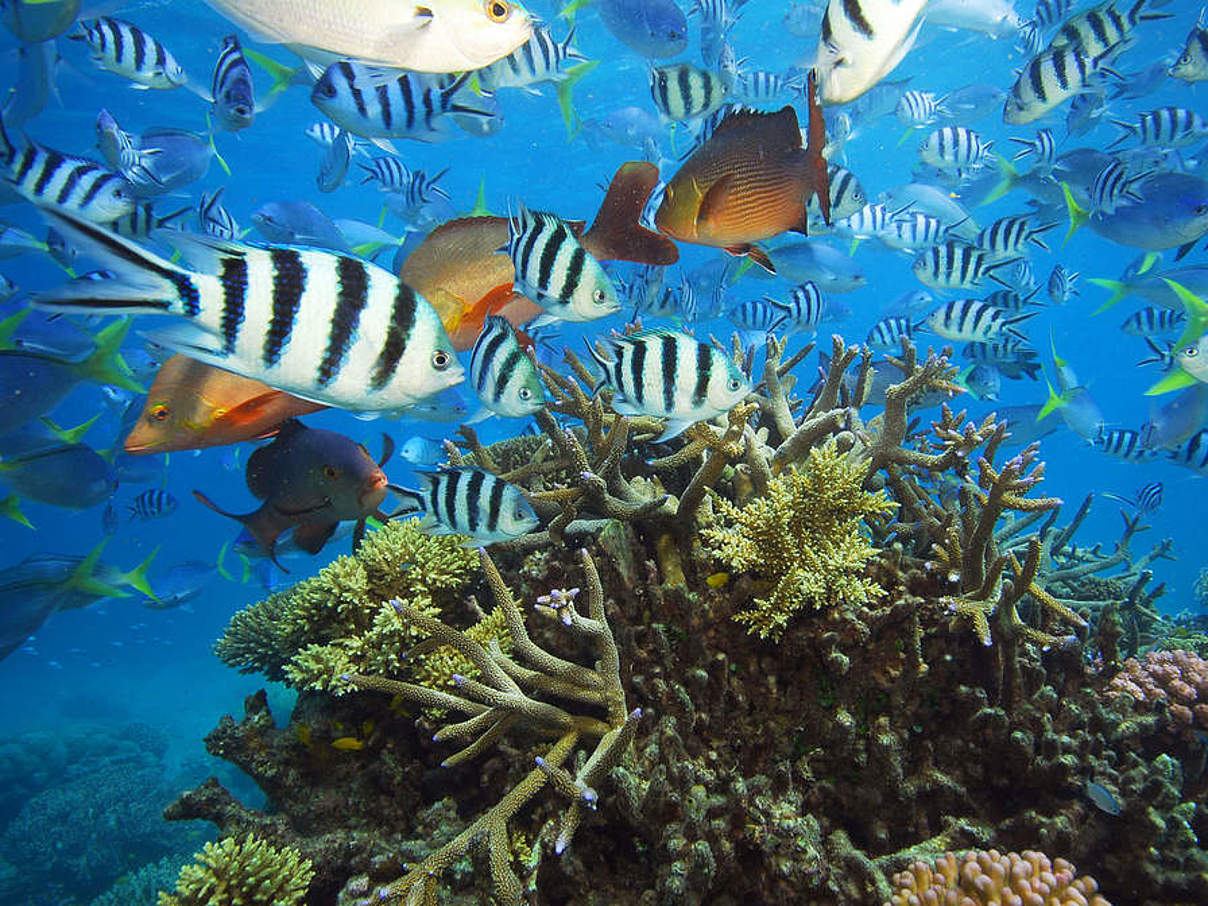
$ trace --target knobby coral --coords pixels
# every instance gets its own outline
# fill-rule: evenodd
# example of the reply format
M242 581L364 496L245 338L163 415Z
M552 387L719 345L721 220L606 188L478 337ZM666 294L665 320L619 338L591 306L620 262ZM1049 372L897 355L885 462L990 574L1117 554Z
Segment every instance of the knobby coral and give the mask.
M884 594L879 584L863 574L870 558L878 552L863 534L864 519L891 514L896 507L883 492L864 491L865 466L840 453L834 442L812 449L801 469L792 468L769 481L766 493L740 508L719 496L716 501L719 524L705 527L701 536L716 558L738 572L752 570L774 583L769 595L755 600L754 607L735 614L736 619L762 638L779 639L792 615L807 605L822 609L833 603L866 603Z
M1018 904L1022 906L1110 906L1109 902L1097 893L1098 885L1090 876L1077 876L1075 866L1060 858L1052 861L1042 853L1032 851L1002 854L995 850L966 852L960 860L952 853L947 853L932 864L917 860L910 868L895 875L893 881L897 889L887 906L915 906L919 904L960 904L964 906L990 906L994 904Z
M230 836L218 842L207 843L193 864L184 866L177 881L175 893L160 893L158 906L296 906L302 902L314 873L310 862L291 847L277 848L249 833L242 841Z
M1141 710L1148 711L1164 704L1175 728L1190 740L1194 731L1208 732L1208 661L1189 651L1184 650L1150 651L1143 662L1130 657L1108 686L1108 694L1114 696L1129 695Z

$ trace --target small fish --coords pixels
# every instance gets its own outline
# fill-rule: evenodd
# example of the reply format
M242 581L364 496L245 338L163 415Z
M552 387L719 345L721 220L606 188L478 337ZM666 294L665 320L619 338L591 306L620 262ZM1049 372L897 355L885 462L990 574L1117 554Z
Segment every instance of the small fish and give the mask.
M332 740L331 747L341 751L357 751L365 749L365 741L359 738L346 736L338 738Z
M667 330L647 330L621 337L609 337L589 346L590 353L603 373L601 386L613 392L612 408L620 414L657 416L669 420L656 442L662 442L677 436L691 424L723 414L743 400L750 391L751 384L725 352L680 332Z
M1041 370L1038 354L1023 340L1009 335L993 342L977 342L967 343L962 350L963 357L977 364L991 365L1002 377L1015 380L1025 377L1038 381Z
M515 336L515 331L505 318L490 314L485 320L484 329L472 350L469 374L470 383L478 397L488 410L506 417L526 417L540 410L545 404L544 391L534 361L521 347Z
M1125 320L1120 329L1127 334L1139 337L1154 337L1167 333L1180 331L1186 321L1186 313L1165 308L1146 307L1139 310Z
M1108 492L1103 492L1103 496L1117 501L1135 510L1138 514L1143 516L1156 512L1162 506L1164 487L1161 481L1155 481L1146 484L1130 497L1123 496Z
M867 196L857 177L850 171L836 164L830 164L828 167L827 180L831 220L836 221L847 217L864 207L868 202ZM815 193L810 196L807 203L807 210L811 224L823 222L819 196Z
M913 339L914 333L914 326L908 317L898 316L890 316L882 319L873 325L866 338L866 345L875 350L882 351L892 351L901 349L901 339Z
M252 125L256 111L251 70L245 58L237 35L232 34L223 38L221 47L213 72L211 91L212 100L211 115L220 128L233 132L242 130Z
M1026 339L1024 335L1016 329L1017 325L1034 316L1035 312L1010 317L999 309L974 299L952 300L926 317L927 326L939 336L953 341L976 342L992 342L1008 336Z
M1114 148L1135 137L1138 141L1138 148L1181 148L1203 141L1208 135L1208 122L1196 112L1185 108L1168 106L1139 114L1137 122L1131 123L1115 120L1114 124L1123 131L1107 148Z
M948 112L945 106L946 97L935 93L916 90L908 90L903 93L895 110L896 118L905 126L922 126L931 124L941 116L947 116Z
M924 164L946 170L965 171L982 167L986 161L993 143L984 140L977 133L962 126L946 126L931 133L919 148L920 158Z
M1205 27L1205 13L1201 11L1199 19L1189 32L1182 52L1168 72L1172 77L1190 83L1194 83L1208 80L1208 31Z
M128 506L129 515L131 520L145 521L170 516L175 512L178 506L178 502L174 495L162 489L148 489L137 495Z
M433 466L446 459L448 455L443 442L416 435L408 439L399 449L399 455L410 464L422 466Z
M950 240L925 251L917 257L912 267L915 276L925 285L934 289L970 289L976 287L985 277L993 277L993 271L1009 262L991 260L989 253L974 246L955 240Z
M86 509L107 500L117 489L117 480L109 463L91 447L82 443L61 443L52 438L28 435L21 432L5 437L0 449L0 480L22 497L49 505L78 510Z
M650 91L656 108L667 120L682 121L704 118L716 111L726 102L730 87L721 75L683 63L652 67L650 74Z
M79 20L79 31L69 35L70 39L86 42L93 51L92 58L100 67L131 80L137 88L169 90L185 85L188 79L182 67L160 41L125 20L103 16L95 19Z
M1122 809L1116 798L1103 786L1087 779L1084 786L1084 793L1089 801L1097 808L1108 815L1117 816L1122 813Z
M569 75L564 69L569 63L586 62L586 57L573 47L574 31L573 27L561 42L554 39L548 28L542 25L536 25L532 36L526 43L503 59L477 72L477 77L483 90L490 92L503 88L514 88L527 89L544 82L559 82L566 79Z
M806 331L815 330L826 314L827 305L817 285L813 282L806 282L790 288L787 301L773 301L774 305L781 310L783 316L779 327L787 332Z
M403 508L391 514L391 518L411 513L422 513L419 529L434 534L459 534L469 536L465 546L481 546L514 539L533 531L539 524L539 519L521 489L482 469L470 467L452 467L433 472L417 473L423 486L415 491L391 486L391 490L405 501Z
M982 363L973 366L962 378L962 383L971 394L978 400L998 400L1001 392L1003 375L997 368L992 365Z
M259 232L271 242L295 245L311 246L336 252L349 252L347 242L335 223L317 206L307 201L276 201L264 204L253 213L252 218Z
M686 17L674 0L600 0L595 6L604 25L615 38L643 57L658 59L676 56L686 48L688 40Z
M926 0L830 0L822 20L815 62L821 100L827 105L845 103L860 97L896 68L912 47L918 35Z
M1055 227L1056 223L1052 222L1034 226L1029 216L1012 215L1000 218L985 228L978 234L977 245L996 258L1016 258L1026 253L1028 242L1048 252L1048 247L1041 238L1042 234Z
M898 214L887 224L887 231L876 236L880 241L891 248L916 253L924 249L940 244L949 230L939 218L921 212L906 211Z
M352 148L352 138L345 133L341 133L339 137L324 152L316 179L317 188L322 192L327 193L333 192L343 184L351 162Z
M1022 125L1033 122L1056 108L1062 103L1082 93L1090 84L1102 66L1102 57L1090 56L1076 44L1047 49L1027 63L1016 80L1004 105L1003 120L1009 125Z
M1124 45L1139 22L1170 18L1169 14L1149 13L1143 11L1147 0L1136 0L1123 15L1116 7L1116 0L1108 0L1067 18L1050 42L1050 48L1059 49L1070 47L1077 48L1088 57L1102 60Z
M137 154L143 175L134 185L135 194L141 197L165 194L202 179L206 175L215 156L215 148L209 136L183 129L167 128L155 128L143 132L137 139Z
M1120 428L1107 428L1102 425L1092 443L1094 448L1115 458L1130 462L1138 462L1153 458L1156 452L1144 446L1139 430Z
M1199 431L1181 444L1167 451L1166 456L1173 463L1193 470L1202 475L1208 476L1208 428Z
M198 226L202 232L218 239L229 240L237 239L241 235L241 231L233 216L221 203L221 198L226 187L222 187L211 195L201 193L196 210Z
M1020 151L1011 160L1018 161L1029 155L1034 158L1033 168L1043 173L1051 170L1056 160L1056 141L1051 129L1040 129L1033 139L1025 139L1013 138L1009 140L1022 146Z
M1080 222L1088 214L1099 216L1114 214L1120 205L1142 203L1144 198L1135 187L1151 175L1148 171L1137 174L1130 174L1128 165L1119 160L1112 160L1095 175L1089 190L1089 212L1078 209L1072 199L1067 201L1071 212L1071 228L1076 229Z
M1067 271L1063 265L1057 264L1053 268L1047 281L1047 288L1049 297L1054 305L1063 305L1074 295L1081 295L1076 286L1080 273Z
M735 306L726 313L726 317L738 330L749 333L766 334L779 330L785 319L785 311L773 300L766 297L755 299L748 299Z
M807 241L781 246L767 253L778 276L797 283L814 282L824 291L830 293L850 292L867 285L868 280L859 265L849 254L817 241Z
M619 310L620 302L611 281L597 260L585 250L566 223L555 214L532 211L521 205L517 214L510 218L507 249L514 267L516 288L536 301L554 318L570 321L587 321L605 317Z

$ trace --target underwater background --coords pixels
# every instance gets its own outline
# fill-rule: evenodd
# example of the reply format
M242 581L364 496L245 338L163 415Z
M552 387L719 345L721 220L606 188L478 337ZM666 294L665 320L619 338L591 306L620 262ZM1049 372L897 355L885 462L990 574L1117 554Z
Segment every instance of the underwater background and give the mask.
M70 471L58 475L66 506L16 498L28 524L0 519L0 585L30 557L87 555L107 538L100 558L122 572L154 555L146 575L157 594L179 579L197 594L179 606L159 606L136 591L50 614L0 665L0 904L154 903L208 840L254 838L272 844L258 871L311 877L282 852L312 860L315 881L245 902L739 903L878 903L890 900L893 873L946 852L1035 850L1072 861L1110 903L1208 903L1207 718L1178 719L1106 693L1112 675L1156 646L1208 653L1208 557L1204 541L1208 474L1159 453L1135 462L1111 455L1063 423L1060 406L1025 473L1043 460L1043 482L1016 495L1064 500L1055 524L1067 526L1088 493L1095 496L1060 564L1110 558L1129 520L1142 516L1126 558L1048 592L1086 605L1076 624L1030 597L1019 604L1026 631L1006 640L990 606L991 643L980 635L975 589L937 574L954 570L918 532L894 530L891 510L851 501L894 485L882 477L861 492L828 437L850 452L858 429L837 417L794 453L804 473L830 476L811 491L836 535L880 549L836 570L765 638L735 617L777 581L734 553L743 538L765 554L777 544L771 511L743 520L709 499L707 521L680 525L632 511L599 539L494 553L540 645L592 670L623 701L594 797L566 827L580 757L519 806L510 828L515 889L499 879L495 837L411 887L389 887L520 784L558 733L537 721L442 775L441 760L467 743L430 741L450 713L386 685L348 695L348 682L282 682L292 652L340 637L330 626L269 657L251 629L225 663L213 650L236 614L350 554L351 537L339 534L317 554L283 557L288 573L230 550L241 527L193 498L196 488L233 513L256 508L243 477L254 442L142 457L110 456L117 487L106 501L74 507ZM566 120L549 83L537 93L499 89L493 135L456 134L439 143L396 140L399 160L438 179L447 198L412 225L389 213L380 226L412 248L439 222L469 213L478 197L497 216L524 206L591 222L612 174L626 161L650 159L669 180L696 126L660 121L649 94L650 60L620 41L590 3L575 13L574 47L597 66L576 83ZM975 423L1005 406L1042 405L1058 388L1056 355L1097 403L1105 428L1142 429L1172 397L1145 395L1162 374L1120 322L1147 303L1134 295L1097 314L1112 293L1089 278L1117 279L1146 252L1070 226L1065 207L1047 204L1035 219L1057 224L1026 252L1039 286L1035 316L1020 324L1044 372L1003 382L991 399L966 390L943 401ZM1028 58L1011 23L991 33L924 23L917 44L883 84L947 95L977 85L993 100L984 116L949 116L906 134L893 97L842 122L828 106L828 138L852 130L830 158L857 176L868 199L916 180L917 146L939 124L967 125L1009 159L1036 130L1002 123L1001 100ZM292 85L238 133L217 131L207 174L155 201L159 212L188 208L178 225L195 230L198 197L216 192L241 226L270 201L309 201L329 216L379 224L383 193L353 168L333 193L315 186L323 151L305 133L321 117L303 85ZM95 122L102 107L128 130L170 127L206 133L208 103L189 90L141 91L91 63L85 45L59 37L55 98L20 128L38 143L97 160ZM1165 75L1200 13L1195 3L1171 0L1113 63L1106 109L1085 132L1065 138L1067 104L1047 119L1059 149L1107 148L1138 113L1172 105L1208 116L1201 87ZM861 241L850 258L863 277L850 292L823 291L829 307L790 389L812 414L848 406L860 359L848 359L848 389L812 392L836 335L857 348L902 294L924 288L910 271L915 257ZM493 596L472 545L370 534L367 556L393 561L403 580L370 593L374 608L397 593L451 605L442 618L463 629ZM786 295L795 282L745 265L718 249L684 243L664 285L691 284L697 307L642 313L643 327L667 326L730 343L726 311L748 299ZM728 35L747 69L786 74L813 54L821 11L806 4L747 0ZM230 22L202 3L146 2L80 13L120 16L159 38L203 91ZM139 396L82 381L47 414L63 428L100 416L82 438L102 454L121 448L125 410L142 408ZM306 425L347 434L378 458L383 436L458 440L459 411L441 406L427 418L364 419L333 409L302 417ZM660 469L651 464L702 435L655 444L651 429L623 453L626 488L680 496L719 442ZM599 568L611 632L565 637L531 607L538 595L574 585L585 620L592 590L577 548L586 545ZM1023 184L975 207L1006 176L996 162L943 190L980 224L1032 210ZM918 485L949 513L985 506L971 494L987 434L944 477L919 471ZM65 277L45 251L0 260L14 293L0 310L7 317ZM538 359L566 375L561 352L622 329L636 303L626 299L619 314L538 337ZM766 496L734 479L744 440L740 425L714 483L736 508ZM257 818L203 792L183 812L207 820L164 821L164 808L212 775ZM474 427L482 444L546 436L533 420L493 418ZM0 210L2 222L44 238L47 229L34 206L20 201ZM616 111L639 107L656 127L653 143L621 136ZM1200 173L1207 135L1151 166ZM151 488L172 494L175 511L152 519L127 509ZM122 348L144 386L155 371L139 338L140 318ZM1045 284L1055 264L1080 276L1069 299L1053 302ZM20 85L19 39L4 31L3 85ZM396 454L381 466L393 484L416 487L415 464ZM700 15L690 16L684 51L664 60L700 63ZM1179 263L1169 248L1151 268L1207 266L1201 241ZM569 26L551 3L528 5L560 40ZM910 410L921 436L943 417L937 401ZM581 708L597 725L617 717L617 703L594 699ZM920 330L918 360L957 343ZM291 54L239 32L244 44L293 67ZM1141 511L1127 500L1160 481L1160 505ZM973 293L935 291L933 307L1000 288L990 281ZM558 425L578 428L574 400L559 398ZM792 103L807 121L800 85L760 108ZM764 340L749 333L756 383L763 376ZM619 649L618 688L595 661ZM577 487L573 461L542 488ZM1138 590L1133 563L1153 552L1148 585ZM366 677L390 657L349 654ZM769 450L785 439L765 411L750 418L770 431ZM180 895L179 902L236 902L214 891ZM786 361L812 338L804 329L788 335ZM224 715L235 715L211 750L202 741ZM864 601L843 584L856 576L874 584ZM630 284L639 267L614 263L609 271ZM89 335L109 321L68 315ZM269 75L253 66L257 92L267 94ZM869 402L858 413L868 424L882 409ZM601 733L583 731L587 755ZM846 257L851 239L828 240ZM376 259L392 270L393 246ZM431 632L398 639L410 648Z

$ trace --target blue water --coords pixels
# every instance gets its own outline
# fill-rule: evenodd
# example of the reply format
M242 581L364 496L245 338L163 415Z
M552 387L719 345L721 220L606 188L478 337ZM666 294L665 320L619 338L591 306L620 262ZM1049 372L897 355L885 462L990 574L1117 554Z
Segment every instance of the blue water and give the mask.
M31 772L39 767L22 746L32 732L128 736L140 747L133 724L144 723L161 730L167 750L146 759L181 788L215 772L237 787L236 773L206 755L200 741L222 713L239 713L243 698L265 684L224 667L210 651L231 614L265 595L255 583L241 584L216 576L186 609L146 610L132 597L55 615L0 666L0 771ZM449 168L441 182L457 211L468 211L483 180L490 209L504 214L510 201L584 220L593 216L605 183L619 164L640 156L639 149L567 137L550 85L539 96L502 91L503 130L488 139L461 136L446 144L397 143L407 165L430 173ZM1082 274L1081 294L1061 308L1047 307L1025 327L1047 366L1049 337L1090 389L1111 425L1137 428L1146 419L1152 399L1142 396L1157 372L1134 367L1145 346L1117 328L1139 304L1133 299L1096 318L1091 314L1107 293L1087 283L1088 276L1116 277L1137 253L1082 231L1061 247L1064 223L1046 236L1053 252L1035 251L1031 263L1042 284L1055 262ZM319 117L304 88L293 88L240 134L219 133L215 140L232 173L213 163L205 179L161 203L162 210L194 204L200 192L226 187L224 202L244 227L258 206L274 200L309 199L332 216L377 221L381 195L351 173L342 189L325 196L313 184L321 152L303 133ZM1047 469L1043 490L1076 505L1089 490L1130 494L1148 481L1163 481L1166 502L1132 546L1138 556L1162 538L1173 538L1176 561L1160 561L1153 569L1168 591L1159 604L1166 613L1196 607L1191 586L1208 561L1203 545L1208 479L1160 460L1139 465L1113 461L1064 428L1042 443ZM239 527L193 500L195 487L235 512L255 508L242 479L248 444L233 469L228 449L170 454L162 483L181 503L170 519L125 523L125 504L146 485L122 485L115 501L124 523L103 553L107 561L128 569L158 549L152 574L182 560L214 560ZM82 45L61 38L60 107L53 103L26 128L32 139L68 152L95 156L93 121L102 105L132 132L163 125L203 131L206 104L192 93L131 90L121 77L95 69ZM892 77L940 94L979 81L1008 88L1024 59L1008 39L992 40L981 34L924 29L923 40ZM646 62L615 41L590 10L581 13L575 46L602 65L575 90L576 106L586 120L631 104L651 110ZM208 87L213 58L230 25L203 4L177 1L131 4L119 13L165 42L195 82ZM25 502L23 509L38 530L0 521L0 570L38 552L84 555L102 539L101 507L77 511ZM908 181L920 133L898 146L901 126L891 116L863 127L847 146L847 166L860 178L871 201L879 191ZM916 285L909 258L863 245L855 254L870 280L867 287L835 298L852 309L851 318L835 328L852 343L862 340L887 303ZM756 67L778 72L812 51L814 40L791 37L780 24L786 3L751 0L733 34L734 45ZM1190 0L1178 0L1162 8L1174 18L1142 26L1140 42L1118 65L1130 72L1178 51L1199 10ZM363 441L376 454L383 429L401 442L414 432L441 437L442 425L358 420L337 411L307 417L307 424L339 430ZM1170 103L1208 114L1203 91L1169 79L1157 92L1139 100L1113 103L1112 116L1122 119ZM42 257L26 256L0 263L0 271L27 292L48 287L61 280L61 271ZM1112 546L1122 525L1116 506L1101 500L1082 529L1080 543ZM75 425L100 410L100 387L82 383L52 415L60 425ZM1009 136L1030 137L1035 128L1005 128L996 113L971 125L1006 152ZM1044 383L1005 381L1001 404L1042 402ZM43 235L44 229L29 204L0 209L0 219ZM1026 208L1016 192L975 213L980 224ZM344 540L308 561L293 561L291 580L310 575L347 547ZM58 902L86 902L106 872L99 869L76 889L67 883ZM1108 122L1061 147L1105 146L1118 132ZM108 412L85 439L100 449L112 444L116 418ZM0 31L0 84L12 83L12 38ZM681 245L683 269L690 270L722 253ZM787 285L746 280L733 290L732 301ZM112 880L147 861L143 850L110 867ZM514 434L521 424L495 421L480 430L488 439ZM622 325L619 315L603 325L563 330L565 340ZM391 480L405 484L411 476L398 458L386 467ZM288 712L290 693L278 688L271 693L280 718ZM698 335L729 333L721 320L697 326ZM996 404L970 401L969 411L982 415ZM1198 246L1183 263L1205 263L1205 252ZM286 62L287 52L244 41ZM548 19L555 10L541 2L533 10ZM697 62L694 24L687 59ZM95 821L102 835L103 812L78 821ZM675 148L686 147L686 130L679 129ZM674 161L670 140L662 152Z

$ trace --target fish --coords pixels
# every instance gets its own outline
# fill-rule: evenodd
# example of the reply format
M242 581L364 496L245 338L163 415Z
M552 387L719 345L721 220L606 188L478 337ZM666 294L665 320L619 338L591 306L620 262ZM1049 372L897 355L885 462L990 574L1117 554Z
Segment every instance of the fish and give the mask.
M411 465L431 466L446 460L448 455L443 442L417 435L408 439L399 449L399 455Z
M1182 51L1169 70L1170 76L1185 82L1192 83L1208 80L1208 31L1205 27L1205 17L1202 10L1199 19L1189 32Z
M181 607L198 598L213 579L217 571L214 563L195 560L187 560L175 564L156 574L154 584L155 596L142 595L138 601L143 607L154 610L166 610Z
M817 285L812 282L806 282L790 288L787 301L770 300L774 306L783 314L777 328L788 332L815 330L826 314L828 306Z
M951 300L926 317L926 325L939 336L953 341L974 342L991 342L1010 336L1026 339L1025 335L1017 330L1017 325L1035 316L1037 312L1029 312L1021 315L1009 316L999 309L975 299Z
M600 264L583 248L569 226L556 214L532 211L521 205L516 214L509 217L507 252L513 263L515 288L544 307L549 318L570 321L589 321L608 316L620 309L620 303L611 280Z
M612 392L612 409L622 415L647 415L668 419L656 443L675 438L693 423L726 413L744 399L751 390L751 383L725 352L679 331L654 329L623 336L607 337L587 346L592 358L602 373L599 386Z
M352 150L352 138L345 133L341 133L339 137L324 152L316 179L317 188L322 192L327 193L333 192L343 184L351 162Z
M271 560L278 536L291 528L294 544L311 554L319 553L341 521L357 521L359 533L370 516L386 521L378 511L387 494L387 480L380 464L374 461L363 445L342 434L329 430L308 428L295 418L282 424L275 438L249 455L245 473L248 490L264 503L256 510L242 515L223 510L201 491L193 490L194 497L205 506L244 525ZM393 452L393 445L389 443L380 462L385 463Z
M1167 106L1139 114L1136 122L1112 121L1121 130L1121 134L1106 147L1113 149L1123 144L1131 138L1136 138L1139 148L1181 148L1203 141L1208 135L1208 122L1196 112L1186 108Z
M1126 45L1134 29L1140 22L1170 18L1169 14L1144 12L1147 0L1136 0L1123 15L1116 7L1116 0L1108 0L1095 6L1087 8L1068 18L1050 41L1050 48L1059 49L1067 47L1077 48L1089 57L1100 59L1107 58Z
M1195 383L1181 391L1168 402L1159 407L1155 404L1151 404L1148 418L1141 430L1142 443L1150 449L1163 449L1176 447L1208 425L1208 383Z
M687 17L673 0L598 0L595 7L605 28L619 41L642 56L653 59L669 58L678 55L686 49L688 41Z
M1104 65L1102 56L1089 56L1079 45L1067 45L1051 48L1036 56L1023 67L1003 106L1003 121L1009 125L1023 125L1036 121L1068 100L1082 93L1090 86Z
M1172 248L1180 249L1179 257L1208 232L1208 182L1190 174L1171 172L1160 172L1152 175L1136 187L1142 201L1122 206L1114 212L1090 219L1087 224L1093 232L1115 243L1128 247L1159 251Z
M77 510L87 509L108 499L117 490L117 480L109 463L91 447L83 443L62 443L50 438L20 432L7 435L0 444L0 480L23 498L54 506Z
M469 374L471 387L488 411L507 417L526 417L540 410L545 404L544 390L534 362L517 341L513 327L500 315L487 315L484 327L472 350Z
M47 102L53 98L61 103L56 83L57 71L61 61L54 42L49 40L41 43L23 44L18 48L17 73L9 96L3 107L3 120L10 127L19 127L33 119L46 108Z
M588 59L572 45L576 31L572 27L562 41L555 40L546 26L536 25L532 37L518 49L501 60L477 71L475 75L482 90L490 93L502 88L516 88L532 90L532 86L545 82L561 82L571 77L571 73L563 69L570 63L586 63Z
M796 111L789 105L772 114L744 110L728 115L708 141L689 157L669 182L654 219L659 231L680 241L721 248L732 254L748 256L773 273L772 259L753 243L790 231L807 232L806 200L816 195L825 222L831 222L827 164L820 151L825 144L821 113L811 79L808 147L803 149Z
M926 22L932 26L960 29L982 33L992 38L1001 38L1016 34L1023 24L1014 7L1012 0L930 0L925 9Z
M1193 470L1202 475L1208 475L1208 429L1202 429L1179 445L1166 451L1166 458L1173 463Z
M1027 245L1030 243L1046 251L1048 247L1041 237L1046 232L1056 226L1055 222L1034 225L1029 216L1012 215L997 219L978 233L977 246L1000 258L1016 258L1027 252Z
M318 207L307 201L276 201L264 204L253 213L252 218L259 232L270 242L292 245L311 246L336 252L350 252L347 241L333 221Z
M950 240L925 251L915 259L912 270L916 277L925 285L934 289L973 289L986 277L994 278L994 271L1010 262L1007 261L993 261L986 251L957 240Z
M1188 375L1200 382L1208 382L1208 333L1193 341L1185 344L1176 350L1174 357L1175 363Z
M128 511L131 521L144 521L170 516L177 510L178 502L174 495L162 489L148 489L137 495L128 506Z
M1056 159L1056 142L1051 129L1039 129L1033 139L1009 138L1021 146L1021 150L1015 154L1012 160L1017 161L1031 154L1033 160L1033 169L1040 171L1051 171Z
M1007 423L1008 433L1002 444L1003 447L1025 447L1056 432L1057 426L1053 421L1043 421L1038 418L1041 408L1039 404L1000 407L996 409L997 420Z
M422 5L410 5L385 0L207 0L220 13L266 42L288 44L309 58L344 58L366 64L432 73L460 72L482 68L513 52L532 36L532 20L522 7L507 0L430 0Z
M183 68L161 42L132 23L118 18L102 16L78 21L79 30L67 36L71 39L84 42L91 48L93 61L106 70L131 80L136 88L169 90L184 86L189 80Z
M77 19L83 0L43 0L39 3L26 0L3 0L0 4L0 20L21 41L27 44L38 44L51 41L64 33Z
M1167 333L1173 333L1181 330L1187 318L1186 313L1166 308L1144 307L1128 317L1122 324L1120 328L1124 333L1139 337L1154 337Z
M907 316L891 316L882 319L874 324L866 338L866 345L877 351L893 351L901 348L902 339L913 339L915 327Z
M1142 274L1130 268L1117 280L1090 278L1091 283L1112 290L1112 296L1097 309L1096 313L1103 311L1125 298L1136 296L1163 307L1183 311L1183 302L1170 284L1176 283L1186 288L1194 295L1202 298L1208 296L1208 265L1191 265L1184 267L1148 271Z
M673 121L684 121L704 118L719 110L727 100L731 86L722 75L684 63L680 63L650 68L650 91L655 107L664 118Z
M777 275L795 283L815 282L824 292L835 293L851 292L866 285L868 281L859 265L849 254L817 241L808 241L783 245L769 250L768 254Z
M1129 462L1141 462L1152 458L1157 454L1142 443L1140 432L1133 429L1100 427L1099 432L1092 441L1092 447L1114 458Z
M1116 816L1122 814L1122 808L1116 798L1105 787L1088 779L1084 785L1084 793L1089 801L1099 810L1109 815Z
M254 88L250 67L245 58L237 35L231 34L223 38L212 76L211 92L212 102L210 110L214 122L222 129L233 132L245 129L252 125L256 111Z
M975 122L1000 111L1008 91L997 85L982 83L975 83L950 91L947 96L945 105L953 117L966 124Z
M893 71L913 47L922 23L921 17L928 0L829 0L822 20L814 66L818 81L821 101L825 104L846 104L861 96Z
M973 366L960 377L960 381L969 392L978 400L998 400L1001 392L1003 375L997 368L992 365L981 363Z
M404 501L403 506L391 514L391 518L418 513L421 517L418 523L419 530L432 534L458 534L468 536L465 546L484 546L521 537L534 530L539 524L539 519L521 489L480 468L462 466L444 468L438 471L416 473L422 485L417 491L391 486L391 491Z
M1164 487L1161 481L1152 481L1141 487L1134 495L1127 497L1109 492L1102 492L1102 496L1115 500L1135 510L1138 514L1143 516L1156 512L1162 506Z
M1074 295L1080 294L1076 287L1076 283L1081 274L1069 271L1062 264L1055 264L1046 283L1049 296L1054 305L1063 305Z
M924 164L942 169L951 169L961 171L980 168L984 165L990 152L993 142L985 140L975 132L962 126L946 126L931 133L919 148L919 156Z
M1008 335L992 342L969 342L962 348L962 356L978 364L992 365L1000 374L1010 379L1020 379L1024 377L1034 380L1038 379L1041 369L1036 351L1025 342L1017 337Z
M154 332L151 339L178 352L313 401L355 410L398 410L460 382L465 374L436 312L426 300L388 271L357 259L317 249L263 248L201 236L178 235L174 241L195 270L171 263L132 242L80 220L49 213L55 227L71 237L73 243L116 272L117 278L103 281L78 280L36 295L32 301L39 307L68 311L170 315L180 320L177 326Z
M155 128L144 131L137 138L137 150L146 178L136 183L132 189L137 197L146 197L169 193L204 178L216 154L214 145L209 137L189 130L172 128Z
M895 110L896 118L905 126L921 126L933 123L938 117L949 115L945 105L946 97L932 92L917 90L906 90L902 95Z

